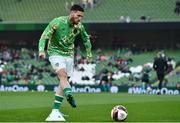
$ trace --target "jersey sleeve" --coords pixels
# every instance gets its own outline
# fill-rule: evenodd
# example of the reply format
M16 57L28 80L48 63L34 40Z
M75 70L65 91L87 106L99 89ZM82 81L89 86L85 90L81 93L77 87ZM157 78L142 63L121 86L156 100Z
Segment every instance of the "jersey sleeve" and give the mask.
M92 53L91 50L92 46L90 40L90 38L85 29L83 25L81 25L81 36L83 40L83 43L86 49L87 57L92 57Z
M49 41L51 39L54 32L57 28L58 27L58 23L56 18L52 20L45 29L41 36L41 37L39 41L39 45L38 46L39 52L43 52L45 50L45 46L48 40Z

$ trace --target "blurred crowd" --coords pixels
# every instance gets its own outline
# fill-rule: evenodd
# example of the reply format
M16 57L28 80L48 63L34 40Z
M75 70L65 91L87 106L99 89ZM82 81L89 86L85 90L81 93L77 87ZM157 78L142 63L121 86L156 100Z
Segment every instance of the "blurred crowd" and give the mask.
M30 62L26 62L29 61L36 60L38 59L37 52L34 51L29 49L24 48L18 49L8 48L5 46L6 47L1 47L0 54L0 83L7 84L22 84L20 83L26 84L33 83L33 80L37 80L38 78L42 78L42 69L44 70L45 68L39 68L34 65Z
M146 63L135 66L130 65L134 62L132 56L137 53L133 50L127 49L119 49L116 51L109 54L100 49L95 50L94 53L95 54L92 60L88 60L78 46L75 52L74 71L73 75L70 79L70 84L101 85L104 91L108 91L112 85L113 85L118 83L113 81L117 81L124 77L128 77L128 81L137 82L142 82L146 84L146 85L150 83L151 72L153 71L153 63ZM0 84L47 84L43 79L46 75L43 73L47 73L52 78L56 78L57 81L56 74L52 70L48 58L44 61L40 61L38 58L38 52L35 50L23 48L17 49L18 48L13 48L1 47L0 52ZM173 58L163 55L164 59L166 59L168 65L167 74L174 70L176 64ZM47 83L50 84L52 83Z

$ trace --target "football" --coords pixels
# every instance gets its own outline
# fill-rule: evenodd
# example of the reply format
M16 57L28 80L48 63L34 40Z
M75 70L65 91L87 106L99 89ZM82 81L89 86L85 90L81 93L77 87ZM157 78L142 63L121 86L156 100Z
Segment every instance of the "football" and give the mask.
M113 107L111 111L111 118L116 121L123 121L127 119L128 114L127 110L124 106L120 105L116 105L118 106Z

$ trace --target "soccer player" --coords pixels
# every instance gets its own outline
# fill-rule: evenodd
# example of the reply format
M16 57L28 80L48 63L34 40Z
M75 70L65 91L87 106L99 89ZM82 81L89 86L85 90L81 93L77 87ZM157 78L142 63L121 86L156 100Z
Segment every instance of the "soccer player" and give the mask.
M64 16L53 19L46 28L42 34L40 39L39 42L39 57L42 59L46 58L45 47L47 43L47 51L49 56L49 60L59 79L60 80L58 88L55 94L55 97L52 111L48 117L47 116L46 121L65 121L63 114L59 110L61 106L62 102L64 98L64 96L73 108L77 106L74 98L72 94L72 90L70 85L68 81L68 78L72 75L74 62L73 57L74 59L74 42L75 38L77 35L81 35L87 54L87 58L91 58L92 56L91 49L91 45L89 36L85 30L84 26L82 25L81 20L84 14L84 9L80 6L76 4L71 7L69 16Z

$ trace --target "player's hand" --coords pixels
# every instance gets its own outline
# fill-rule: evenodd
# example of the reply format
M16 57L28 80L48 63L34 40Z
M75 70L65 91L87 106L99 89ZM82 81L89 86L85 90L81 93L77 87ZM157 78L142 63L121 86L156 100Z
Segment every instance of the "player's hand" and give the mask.
M92 60L92 53L88 53L87 55L87 59L90 63Z
M89 62L90 64L93 60L92 57L87 57L88 64Z
M39 58L43 60L47 57L46 56L45 52L39 52Z

